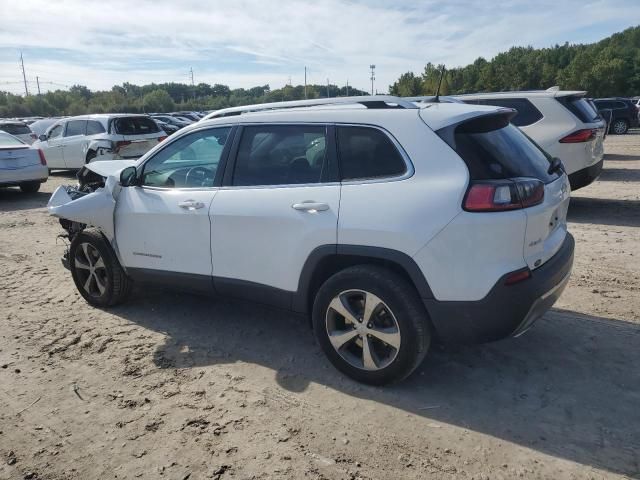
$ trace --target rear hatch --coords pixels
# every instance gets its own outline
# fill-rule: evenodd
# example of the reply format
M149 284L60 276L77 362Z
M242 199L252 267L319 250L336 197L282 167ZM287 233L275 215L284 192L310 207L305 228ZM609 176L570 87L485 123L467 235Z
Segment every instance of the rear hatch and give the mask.
M166 134L152 118L144 116L133 116L129 117L118 117L112 120L111 127L111 132L116 136L114 150L119 158L128 159L132 159L139 158L165 138Z
M564 241L567 230L566 219L570 196L568 177L561 169L549 172L553 159L519 129L508 122L514 113L503 109L492 114L480 116L436 131L458 154L469 168L470 182L463 206L467 211L474 211L490 216L506 210L524 209L527 219L524 235L523 257L531 270L542 265L558 251ZM476 205L469 203L472 194Z
M577 130L572 132L561 140L561 143L569 143L580 144L585 151L585 155L589 160L587 164L592 165L603 159L604 153L604 139L606 135L606 127L607 123L594 106L585 96L587 92L582 92L566 94L559 91L555 98L560 103L572 113L579 121ZM580 135L579 134L591 130L591 136Z

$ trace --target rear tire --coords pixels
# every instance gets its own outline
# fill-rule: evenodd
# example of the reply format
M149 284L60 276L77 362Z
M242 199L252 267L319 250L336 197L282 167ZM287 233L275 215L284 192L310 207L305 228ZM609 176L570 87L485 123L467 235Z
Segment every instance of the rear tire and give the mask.
M69 266L75 284L79 292L88 303L94 306L103 308L117 305L124 302L127 298L132 288L133 283L123 270L111 247L101 234L96 231L88 230L77 234L71 244L69 252Z
M26 182L19 185L22 192L27 193L35 193L39 191L41 184L40 182Z
M430 324L426 310L413 286L402 277L387 269L376 266L362 265L348 268L333 275L321 287L317 293L313 306L312 319L315 336L332 364L343 373L359 382L376 385L380 385L404 379L418 367L427 353L431 341Z
M618 135L622 134L626 134L629 128L629 123L625 120L615 120L611 125L610 132Z

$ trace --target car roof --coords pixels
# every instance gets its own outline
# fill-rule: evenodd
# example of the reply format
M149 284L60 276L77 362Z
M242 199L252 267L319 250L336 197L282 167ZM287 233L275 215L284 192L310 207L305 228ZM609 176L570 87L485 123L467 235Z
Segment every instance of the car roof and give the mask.
M17 125L26 126L28 125L24 122L20 120L0 120L0 124L5 125Z
M368 124L385 127L401 116L409 116L420 117L431 129L435 130L478 116L494 113L510 112L513 110L495 106L473 105L461 103L417 103L414 108L367 108L360 104L322 105L306 107L275 109L244 113L240 115L204 119L186 128L186 132L207 125L230 125L242 123L349 123Z
M498 92L487 92L467 94L453 95L451 96L464 100L473 99L496 98L500 98L545 97L583 96L585 96L587 92L586 91L550 89L546 90L510 91Z
M90 114L68 117L59 120L101 120L114 118L131 117L148 117L148 114L124 113L110 113L106 114Z

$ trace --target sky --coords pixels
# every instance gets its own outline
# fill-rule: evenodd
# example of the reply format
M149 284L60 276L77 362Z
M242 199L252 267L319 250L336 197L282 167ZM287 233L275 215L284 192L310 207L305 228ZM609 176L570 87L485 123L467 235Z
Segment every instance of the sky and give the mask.
M364 90L371 90L369 65L376 64L375 90L382 93L405 71L421 72L428 61L453 67L465 65L482 56L488 59L512 46L544 47L565 43L590 43L640 23L640 0L493 1L449 0L396 1L380 0L324 0L320 1L254 0L219 1L215 0L0 0L0 90L24 93L19 57L22 51L29 91L36 92L36 76L43 91L81 84L93 90L110 89L113 85L128 82L136 84L175 82L189 83L192 68L195 82L222 83L234 88L269 84L273 88L304 83L304 66L308 68L307 83L349 85Z

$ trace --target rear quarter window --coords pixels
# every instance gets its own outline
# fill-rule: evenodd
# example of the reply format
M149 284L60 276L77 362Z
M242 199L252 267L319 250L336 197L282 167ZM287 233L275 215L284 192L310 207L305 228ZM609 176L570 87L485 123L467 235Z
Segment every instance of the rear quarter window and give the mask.
M160 128L151 118L145 117L121 117L113 120L114 129L115 133L123 135L139 135L152 134L160 132Z
M93 135L103 133L105 132L105 129L102 124L98 121L89 120L88 122L87 120L86 134L89 135Z
M347 126L339 126L337 130L338 149L342 180L369 179L400 176L407 171L406 163L398 150L386 134L377 129L369 127Z

